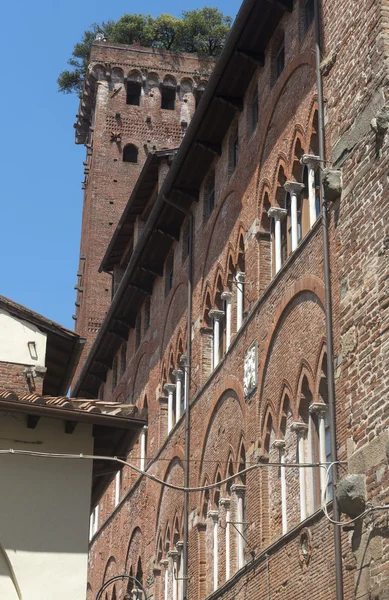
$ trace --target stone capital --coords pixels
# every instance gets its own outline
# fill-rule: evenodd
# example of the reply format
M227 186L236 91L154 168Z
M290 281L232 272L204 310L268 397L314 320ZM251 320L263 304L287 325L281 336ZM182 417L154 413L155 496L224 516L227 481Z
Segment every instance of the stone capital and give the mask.
M295 432L299 435L303 435L303 436L307 433L308 429L308 425L300 421L296 421L298 422L293 422L291 426L291 430Z
M246 486L242 484L233 484L231 487L231 492L234 493L239 496L244 494L246 490Z
M311 168L316 169L320 164L321 160L319 156L314 155L304 154L300 159L300 164L303 165L309 166Z
M223 507L227 510L230 509L231 503L231 502L230 498L221 498L219 501L219 506L225 506Z
M232 293L230 291L226 291L221 294L221 299L225 301L229 304L232 300Z
M184 354L182 355L181 356L179 362L185 367L189 366L188 365L188 356Z
M277 439L273 442L272 446L279 449L284 449L285 447L285 440L283 439Z
M304 184L292 181L287 181L284 185L284 190L292 195L299 195L304 188Z
M282 221L287 215L287 210L280 207L271 207L268 211L268 217L273 218L277 221Z
M318 414L323 416L326 414L327 410L327 405L323 402L315 402L317 403L312 403L309 407L309 412L312 414Z
M168 558L172 558L174 562L178 562L177 561L179 557L179 553L178 550L174 549L170 550L169 550L167 554Z
M245 279L245 273L241 272L237 272L235 276L236 282L240 283L244 283Z
M209 311L209 317L213 319L218 321L222 319L223 318L225 314L224 311L216 309L213 309Z
M175 369L172 374L176 379L176 381L182 381L184 377L184 371L180 369Z
M169 560L168 559L164 559L160 561L160 565L166 569L168 569L169 564Z
M215 522L217 522L219 518L219 514L218 510L211 510L207 512L207 517L212 519Z
M174 393L176 386L176 385L172 383L168 383L164 385L164 391L168 393L169 394Z
M144 426L143 426L142 430L143 432L147 432L148 430L148 426L146 425Z
M184 542L182 541L178 541L175 546L176 546L177 551L180 553L183 551L184 546Z

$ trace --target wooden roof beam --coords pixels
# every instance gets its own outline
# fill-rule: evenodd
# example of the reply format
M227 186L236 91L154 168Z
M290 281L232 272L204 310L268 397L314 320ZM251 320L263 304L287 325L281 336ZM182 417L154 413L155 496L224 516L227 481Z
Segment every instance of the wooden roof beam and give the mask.
M162 277L163 275L163 267L159 267L156 265L152 266L146 265L142 265L144 266L139 266L139 269L156 277Z
M195 143L201 148L210 152L220 157L222 153L222 149L221 144L215 144L200 140L197 140Z
M172 192L175 192L184 196L188 198L192 201L193 200L197 202L199 199L199 190L195 188L183 187L174 187Z
M155 231L175 241L179 241L180 237L180 233L179 230L174 229L170 228L164 228L160 227L155 230Z
M257 66L263 67L265 63L265 57L264 53L260 52L256 52L251 50L247 50L242 48L236 51L236 55L243 57L249 60L255 64Z
M243 110L243 100L241 99L223 95L217 95L215 99L224 104L237 111L242 112Z

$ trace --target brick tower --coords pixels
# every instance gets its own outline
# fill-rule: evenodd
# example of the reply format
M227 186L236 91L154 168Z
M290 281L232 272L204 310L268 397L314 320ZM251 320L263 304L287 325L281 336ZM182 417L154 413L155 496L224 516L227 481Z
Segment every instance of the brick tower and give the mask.
M89 66L75 126L77 144L84 144L86 149L83 211L80 256L76 286L77 294L74 318L76 332L87 340L79 367L81 368L98 331L112 297L112 277L106 273L99 272L101 261L147 156L153 150L175 148L179 146L194 112L214 63L190 54L178 54L164 51L104 42L95 42L92 47Z

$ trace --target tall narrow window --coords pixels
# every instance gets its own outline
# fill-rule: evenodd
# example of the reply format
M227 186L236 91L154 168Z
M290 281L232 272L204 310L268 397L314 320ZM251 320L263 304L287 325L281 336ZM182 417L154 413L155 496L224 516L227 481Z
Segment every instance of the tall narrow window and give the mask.
M144 331L146 332L148 329L150 325L151 311L151 301L149 297L148 297L145 302L144 313Z
M304 33L306 33L314 20L314 0L305 0L304 3Z
M112 371L112 392L114 391L117 385L118 373L118 357L116 356L113 362Z
M189 218L185 218L182 228L182 262L184 262L189 255L190 251L190 246L191 242L190 237L190 225Z
M161 89L161 108L167 110L175 110L176 89L172 87L168 87L162 86Z
M258 98L258 89L256 86L252 100L251 106L250 125L250 132L252 133L256 129L258 122L259 115Z
M127 105L135 105L139 106L140 102L141 90L141 84L138 82L131 82L131 81L127 83L127 90L126 101Z
M173 286L174 276L174 252L170 251L166 260L165 265L165 295L166 297L169 293Z
M135 329L135 348L138 349L141 341L141 312L139 312L136 318Z
M238 133L237 131L233 141L233 167L236 167L239 157L239 138Z
M278 79L282 73L284 69L285 65L285 48L284 37L283 37L278 49L275 60L275 69L276 79Z
M126 342L124 342L121 347L120 354L120 377L122 377L126 369L127 351L127 346Z
M132 144L128 144L124 147L123 152L123 162L136 163L138 162L138 149Z
M208 177L204 192L204 217L206 221L209 218L214 209L215 205L215 173L213 170Z

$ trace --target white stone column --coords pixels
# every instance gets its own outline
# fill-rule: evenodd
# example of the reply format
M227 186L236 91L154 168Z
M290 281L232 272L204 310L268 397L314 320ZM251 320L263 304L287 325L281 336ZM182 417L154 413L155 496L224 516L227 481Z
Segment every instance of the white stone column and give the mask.
M281 496L281 502L282 524L282 533L284 534L288 531L287 522L287 509L286 486L286 473L285 468L281 466L280 469ZM285 440L281 439L273 441L273 446L279 450L279 459L281 464L285 464Z
M298 244L298 224L297 203L298 197L304 188L304 184L291 181L287 181L284 186L284 189L290 194L291 200L291 250L292 252L297 248Z
M212 519L213 523L213 589L214 591L218 589L218 532L219 514L217 510L212 510L208 512L207 517Z
M178 572L177 568L178 558L178 551L173 549L168 552L168 556L171 561L172 571L172 600L178 600Z
M175 392L176 398L176 421L177 423L180 418L181 414L181 407L182 389L182 385L184 377L184 372L180 369L175 369L173 372L173 376L175 377L176 383L176 388Z
M120 470L116 473L115 480L115 507L119 504L120 500L121 482L121 470Z
M176 387L175 384L169 383L164 386L164 389L168 395L168 433L169 435L174 426L173 417L173 406L174 392Z
M224 506L225 512L225 565L226 581L228 581L230 577L230 560L231 562L230 553L230 521L231 515L230 511L231 503L229 498L222 498L219 502L219 506Z
M216 368L220 361L219 349L220 341L220 321L224 316L224 312L216 309L209 310L209 317L213 319L214 323L213 334L213 368Z
M318 414L319 436L319 459L320 463L326 463L327 458L326 453L326 430L325 421L327 409L327 405L323 402L318 402L310 405L310 414ZM327 485L327 474L326 470L322 467L320 467L320 491L321 505L324 506L326 497L325 493Z
M244 505L246 486L242 484L235 484L231 486L231 492L235 494L237 499L237 521L236 525L237 533L237 566L238 570L244 566L245 562L245 538L244 509Z
M161 566L164 567L164 600L168 600L168 592L169 576L168 578L169 570L169 559L165 559L160 561Z
M315 222L317 218L316 211L316 195L317 193L315 183L315 174L320 165L320 157L313 155L303 155L300 160L301 164L307 166L308 172L308 191L309 205L310 225L311 228Z
M237 272L236 276L237 302L237 332L241 328L243 321L243 317L244 295L244 288L245 274L241 272Z
M180 541L176 543L176 548L178 552L179 558L178 583L178 600L183 600L183 552L184 542Z
M231 341L231 333L232 311L232 293L227 291L221 294L221 298L225 301L226 307L226 351L228 351Z
M305 463L305 440L308 429L308 426L304 423L299 421L293 423L291 429L297 433L298 441L298 461L301 465ZM300 467L299 470L300 503L300 516L301 520L305 520L307 516L307 509L306 486L306 467Z
M190 386L189 377L189 368L188 359L187 355L182 355L180 359L180 363L182 364L184 372L184 409L185 411L187 407L186 404L186 391L190 389L189 384Z
M146 443L148 426L144 426L141 432L140 437L140 468L143 472L145 470L146 462Z
M271 218L274 218L274 237L275 259L275 269L276 273L279 271L282 265L282 256L281 233L281 222L287 215L287 210L277 207L271 207L268 212L268 216Z

